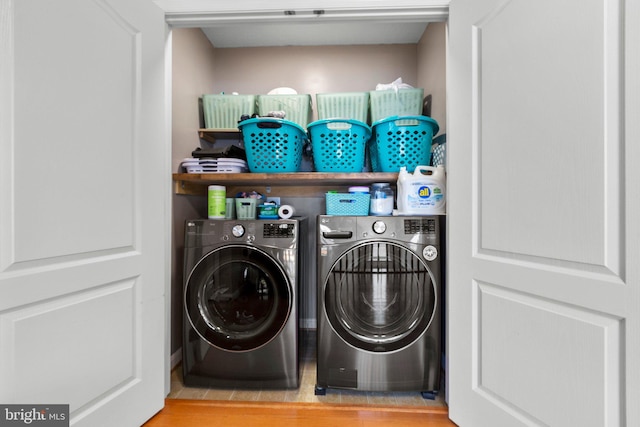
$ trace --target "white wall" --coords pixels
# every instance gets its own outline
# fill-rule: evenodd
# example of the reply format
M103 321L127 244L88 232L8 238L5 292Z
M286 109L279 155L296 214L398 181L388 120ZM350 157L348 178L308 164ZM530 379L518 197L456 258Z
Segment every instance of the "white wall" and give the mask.
M299 93L311 94L314 105L314 116L316 120L315 93L360 92L375 90L377 83L390 83L400 76L408 84L417 86L417 45L371 45L369 46L318 46L226 49L216 49L216 81L212 88L215 93L236 91L249 94L266 94L269 90L279 87L291 87Z
M446 133L446 22L438 22L436 23L430 23L427 27L417 46L418 70L417 86L425 88L425 94L432 94L432 113L431 117L437 121L440 127L439 134Z
M214 78L214 50L200 29L181 29L172 32L173 45L172 72L172 158L173 172L178 172L181 159L190 156L191 151L200 145L197 129L200 128L199 119L198 97L207 90ZM181 348L182 330L182 290L184 223L185 219L203 217L206 211L206 201L203 197L179 195L173 194L172 271L171 278L172 286L171 303L172 307L171 330L171 354Z

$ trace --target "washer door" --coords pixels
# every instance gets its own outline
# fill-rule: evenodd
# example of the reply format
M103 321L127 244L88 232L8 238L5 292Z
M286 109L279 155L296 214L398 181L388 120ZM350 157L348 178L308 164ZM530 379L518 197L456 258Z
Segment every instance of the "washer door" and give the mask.
M331 325L344 341L357 348L374 352L389 352L403 348L415 341L426 331L434 315L436 306L436 293L433 276L424 262L414 253L405 247L393 243L383 242L371 242L356 246L345 253L334 263L326 279L324 290L325 311Z
M291 286L286 274L279 264L268 254L257 248L249 246L224 246L209 253L201 259L189 275L185 288L185 312L192 326L202 338L214 346L228 351L247 351L261 347L276 337L283 328L289 317L293 303Z

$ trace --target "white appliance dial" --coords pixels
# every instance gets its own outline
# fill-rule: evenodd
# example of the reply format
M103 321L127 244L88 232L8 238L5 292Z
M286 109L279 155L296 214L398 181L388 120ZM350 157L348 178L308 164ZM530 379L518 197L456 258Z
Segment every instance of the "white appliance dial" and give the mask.
M386 224L382 221L375 221L372 227L374 232L378 234L381 234L385 232L387 227L386 228Z
M237 224L239 225L235 225L232 229L232 232L233 236L238 238L243 236L245 232L245 229L243 225Z
M436 247L432 245L427 245L423 250L423 257L428 261L432 261L436 259L438 255L438 252Z

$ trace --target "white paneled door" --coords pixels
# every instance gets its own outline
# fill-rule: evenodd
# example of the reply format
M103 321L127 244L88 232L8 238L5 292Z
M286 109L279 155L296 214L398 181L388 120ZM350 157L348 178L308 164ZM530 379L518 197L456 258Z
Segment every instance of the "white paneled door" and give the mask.
M164 405L166 362L165 290L168 280L170 175L165 66L166 25L162 11L148 0L0 0L0 404L69 404L71 426L139 426Z
M448 176L449 247L448 294L450 417L463 427L566 426L595 427L640 426L640 218L640 87L640 35L637 19L640 14L639 0L542 0L453 0L450 6L448 76L449 121Z

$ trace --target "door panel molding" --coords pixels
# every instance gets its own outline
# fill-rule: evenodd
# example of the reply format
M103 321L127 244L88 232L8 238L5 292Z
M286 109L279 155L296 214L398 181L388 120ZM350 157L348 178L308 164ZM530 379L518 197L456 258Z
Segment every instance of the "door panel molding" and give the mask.
M134 252L102 257L95 257L52 265L34 267L2 273L3 288L6 292L6 297L0 299L0 311L15 307L23 306L32 303L99 287L106 283L112 283L140 275L141 271L140 264L142 257L140 253ZM25 289L30 289L29 293L20 292ZM51 283L59 283L59 286L51 286Z
M52 390L63 385L75 390L66 402L75 411L91 402L95 396L101 396L119 387L125 387L138 376L137 350L133 344L139 339L134 336L139 315L139 308L134 303L138 291L137 279L132 278L96 288L42 301L0 312L0 341L4 342L2 359L12 362L4 364L0 375L3 379L3 402L19 403L49 401ZM69 370L66 365L74 359L75 369ZM92 370L100 370L100 375L86 375ZM58 330L61 320L65 325L65 331ZM77 354L69 354L69 349L73 349ZM92 315L86 316L88 306ZM33 385L38 383L42 386L34 389Z
M476 324L475 332L474 385L485 397L506 408L520 418L546 425L605 425L612 420L622 420L623 408L620 392L624 378L624 318L574 305L545 299L496 284L474 281L474 316ZM590 372L589 387L579 386L583 372ZM526 384L528 389L525 393L515 384ZM500 352L482 351L499 346ZM556 380L559 373L566 379L560 382ZM563 408L562 412L554 411L555 407ZM533 401L530 397L532 392L537 397Z
M14 162L10 178L12 199L11 221L2 223L11 244L6 255L16 262L32 261L110 249L137 246L135 231L139 226L134 203L139 199L136 168L137 152L134 148L140 145L140 112L142 48L138 30L106 2L77 2L67 7L44 8L38 17L16 21L15 43L37 53L15 55L15 66L20 72L14 75L17 96L13 100L13 128L10 151ZM58 24L70 10L85 17L62 29ZM97 67L109 75L108 80L98 81L88 78ZM17 2L18 16L25 16L32 8ZM26 88L40 95L36 97L19 96ZM58 62L75 65L71 66L42 66ZM75 63L73 57L82 53L83 62ZM75 46L61 53L57 46ZM107 41L101 34L110 34Z
M532 13L531 9L545 6L516 0L501 4L474 26L472 47L473 84L473 151L476 237L476 253L501 254L527 261L545 264L552 259L568 268L585 265L594 271L623 276L625 230L619 219L625 202L622 181L624 143L618 132L623 85L619 50L622 45L620 30L609 22L620 18L619 2L606 2L607 15L603 18L601 2L592 2L590 11L583 2L564 3L561 11L559 6L541 36L532 39L527 35L539 30L535 19L528 25L511 26L513 16ZM589 40L584 51L551 55L553 40L559 39L571 23L566 17L575 8L581 8L580 21L589 21L575 38ZM562 110L571 111L585 104L593 105L586 116L572 120L566 115L559 117L550 113L549 103ZM571 85L567 85L565 76L557 72L572 66L575 60L586 71ZM575 220L569 224L555 221L556 212L572 212ZM574 137L584 142L578 151L562 142ZM606 91L592 93L584 88L596 87L604 78ZM599 28L606 33L607 46L599 42L599 32L592 29ZM611 70L602 69L602 62Z

